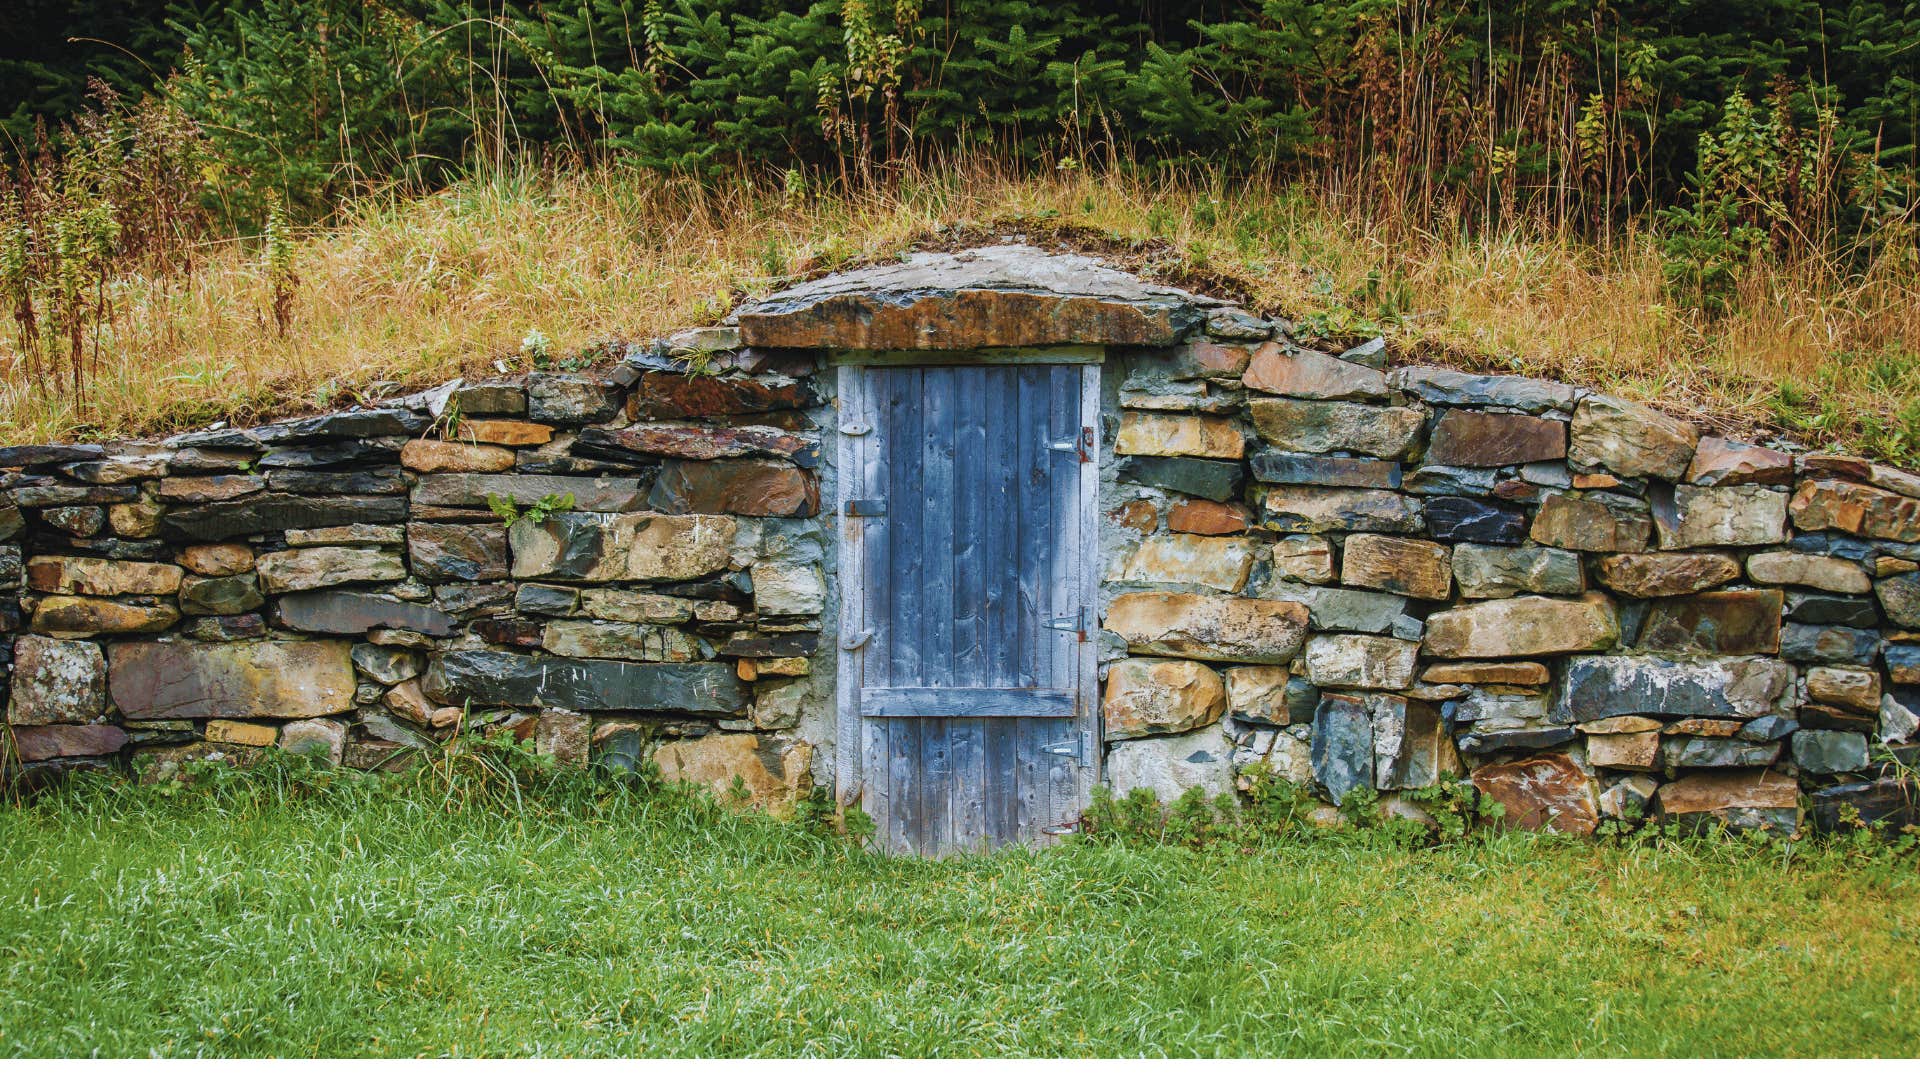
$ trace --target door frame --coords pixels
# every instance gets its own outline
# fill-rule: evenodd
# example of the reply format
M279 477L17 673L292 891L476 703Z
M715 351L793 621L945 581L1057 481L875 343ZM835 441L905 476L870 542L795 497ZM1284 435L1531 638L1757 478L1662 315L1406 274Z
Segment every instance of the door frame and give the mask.
M833 644L836 654L835 790L838 806L869 805L863 775L868 718L861 711L864 653L861 636L868 628L864 532L859 517L847 514L849 501L879 488L886 458L869 389L866 369L875 366L939 366L997 364L1071 365L1080 368L1080 410L1083 426L1092 430L1079 469L1078 508L1071 523L1073 560L1066 585L1077 597L1083 623L1074 666L1076 708L1074 727L1079 741L1077 799L1084 808L1103 772L1103 744L1099 703L1098 662L1100 558L1099 489L1103 436L1100 404L1104 347L1070 347L897 352L835 351L827 359L837 370L834 424L836 495L833 511L839 540L837 560L838 622Z

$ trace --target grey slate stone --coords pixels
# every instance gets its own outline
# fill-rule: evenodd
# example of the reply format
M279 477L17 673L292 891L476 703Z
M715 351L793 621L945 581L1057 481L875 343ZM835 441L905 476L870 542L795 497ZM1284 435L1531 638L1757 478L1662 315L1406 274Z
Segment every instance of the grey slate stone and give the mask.
M623 396L617 383L599 375L537 373L529 376L526 388L529 418L534 421L568 424L600 423L611 419L619 413L623 404Z
M252 534L365 523L376 524L403 522L407 517L406 503L400 498L360 497L314 497L274 493L266 493L226 502L187 505L169 509L162 521L163 532L175 539L202 542L216 541Z
M1868 766L1868 745L1866 735L1854 732L1829 730L1800 730L1792 736L1792 754L1795 764L1806 773L1830 774L1859 771Z
M618 512L646 509L648 491L639 479L603 477L534 476L505 474L444 473L422 476L411 493L414 505L487 508L489 495L511 498L522 510L549 496L571 494L575 500L570 509L575 511Z
M1781 654L1784 659L1805 663L1870 665L1881 646L1881 635L1877 630L1789 622L1782 625Z
M1571 410L1580 396L1574 387L1552 381L1516 376L1478 375L1438 368L1414 366L1396 370L1389 378L1394 387L1434 404L1505 407L1535 413L1556 409Z
M1327 792L1332 802L1339 806L1355 788L1372 787L1374 783L1374 756L1372 722L1366 700L1354 695L1322 694L1312 725L1310 757L1316 782Z
M684 663L635 663L621 661L549 658L488 651L456 651L437 657L427 675L427 691L439 701L567 709L586 712L607 711L683 712L708 715L742 713L750 701L746 686L735 674L733 664L706 662Z
M1699 736L1685 736L1662 740L1663 763L1669 768L1728 768L1766 766L1778 758L1781 748L1778 742L1750 742L1742 739Z
M1366 590L1304 585L1287 582L1275 582L1262 593L1266 599L1297 601L1306 605L1309 612L1309 626L1315 630L1366 633L1388 633L1406 610L1408 599L1400 595Z
M316 591L285 595L278 603L279 619L291 629L312 633L358 635L380 628L412 631L436 637L451 636L455 631L454 621L447 614L427 605L394 600L366 594L334 591Z
M1130 457L1121 462L1118 472L1119 479L1221 502L1230 501L1237 497L1243 478L1243 468L1239 462L1213 461L1189 458Z
M1878 612L1871 597L1788 591L1785 597L1782 617L1795 622L1841 626L1870 630L1877 628L1879 624Z
M1425 510L1431 538L1444 542L1470 542L1492 544L1518 545L1528 537L1527 519L1524 511L1495 502L1455 496L1440 496L1426 499Z
M1682 661L1640 656L1587 656L1570 659L1562 684L1563 691L1557 719L1567 723L1579 723L1621 715L1662 715L1753 718L1770 712L1793 682L1794 670L1790 664L1768 658L1719 658Z
M1297 454L1274 450L1262 450L1253 456L1250 463L1254 478L1264 482L1326 486L1392 489L1400 486L1402 466L1397 462L1366 458L1354 458L1312 454Z

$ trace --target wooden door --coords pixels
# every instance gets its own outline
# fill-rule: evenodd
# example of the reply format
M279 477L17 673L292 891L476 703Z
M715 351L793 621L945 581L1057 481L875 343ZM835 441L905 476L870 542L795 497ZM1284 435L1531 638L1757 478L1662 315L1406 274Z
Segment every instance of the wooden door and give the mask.
M842 586L839 785L843 800L857 797L876 823L879 843L892 852L932 854L981 849L1011 842L1045 843L1076 823L1098 767L1093 639L1097 389L1098 365L1047 363L843 367L841 382Z

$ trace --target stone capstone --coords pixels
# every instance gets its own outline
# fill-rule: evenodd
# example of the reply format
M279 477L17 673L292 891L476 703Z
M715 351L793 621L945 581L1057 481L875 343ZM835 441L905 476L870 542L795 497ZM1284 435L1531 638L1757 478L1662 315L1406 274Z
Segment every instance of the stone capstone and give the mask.
M1749 484L1787 484L1792 481L1793 467L1792 456L1782 452L1718 437L1705 437L1700 440L1685 476L1685 483L1712 487Z
M1025 245L1003 245L954 253L917 251L898 263L867 267L808 282L753 303L738 311L741 336L746 345L768 348L937 349L995 348L1051 344L1172 345L1206 319L1202 306L1214 304L1179 290L1146 283L1082 255L1049 254Z
M1308 613L1304 605L1289 602L1160 592L1120 594L1108 604L1104 627L1126 641L1131 652L1194 659L1263 663L1284 663L1299 653L1305 634Z
M1227 710L1226 690L1220 676L1206 665L1190 661L1129 660L1116 661L1108 671L1102 710L1106 739L1117 740L1186 731L1216 723Z
M1593 394L1582 398L1574 410L1568 458L1579 469L1602 469L1623 477L1651 476L1671 481L1680 479L1691 462L1699 432L1690 424L1641 405L1604 395Z
M310 718L351 710L355 686L349 641L333 641L267 641L221 644L148 641L115 642L107 646L110 694L115 707L129 719L285 717Z
M1386 377L1377 370L1309 349L1288 346L1278 341L1269 341L1255 349L1242 376L1243 385L1250 390L1288 397L1314 399L1375 399L1387 397Z

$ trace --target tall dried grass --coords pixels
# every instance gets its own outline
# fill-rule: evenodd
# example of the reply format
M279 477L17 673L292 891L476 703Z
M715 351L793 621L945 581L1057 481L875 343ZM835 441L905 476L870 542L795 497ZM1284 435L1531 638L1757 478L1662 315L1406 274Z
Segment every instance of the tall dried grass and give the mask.
M718 319L741 297L859 260L890 258L916 243L1016 233L1094 244L1152 273L1244 293L1238 299L1335 341L1386 333L1399 353L1476 367L1556 375L1610 389L1739 430L1786 427L1809 445L1844 445L1905 461L1920 455L1920 286L1909 250L1848 273L1823 262L1751 266L1728 313L1712 321L1668 305L1655 238L1631 227L1601 248L1557 227L1439 230L1334 189L1071 170L1036 176L977 160L919 171L859 194L816 195L748 183L714 189L612 165L552 171L516 169L470 179L433 195L360 200L335 225L295 235L291 257L298 280L286 336L276 332L274 283L258 255L238 240L204 248L190 270L116 277L99 339L100 367L83 403L36 389L14 342L0 340L0 441L18 442L149 434L221 418L241 420L337 404L389 384L413 385L520 364L520 341L537 329L560 355Z

